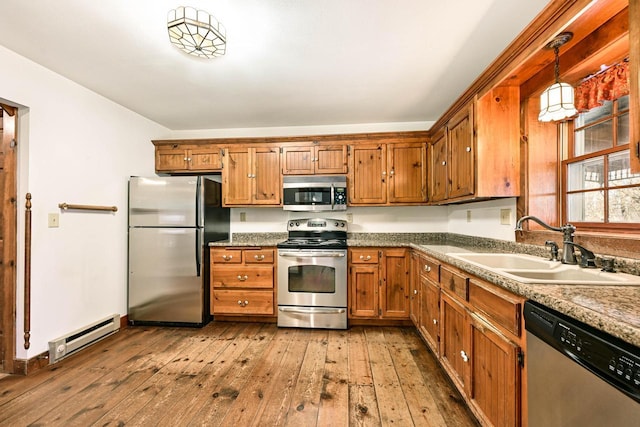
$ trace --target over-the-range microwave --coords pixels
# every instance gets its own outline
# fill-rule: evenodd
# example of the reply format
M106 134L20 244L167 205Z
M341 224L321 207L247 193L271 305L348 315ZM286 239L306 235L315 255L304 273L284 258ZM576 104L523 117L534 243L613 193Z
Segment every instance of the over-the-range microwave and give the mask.
M346 210L347 206L347 184L345 176L323 176L312 175L308 176L285 176L283 179L283 210L300 211L333 211Z

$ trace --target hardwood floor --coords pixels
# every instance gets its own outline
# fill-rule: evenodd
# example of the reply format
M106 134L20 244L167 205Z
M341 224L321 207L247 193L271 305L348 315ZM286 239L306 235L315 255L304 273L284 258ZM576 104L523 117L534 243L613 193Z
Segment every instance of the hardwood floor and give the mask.
M11 376L0 379L0 426L45 425L84 426L128 425L179 426L186 425L255 426L278 425L301 426L474 426L478 425L413 328L369 327L353 327L346 331L279 328L272 324L232 323L218 322L200 329L143 327L128 328L69 358L27 377Z

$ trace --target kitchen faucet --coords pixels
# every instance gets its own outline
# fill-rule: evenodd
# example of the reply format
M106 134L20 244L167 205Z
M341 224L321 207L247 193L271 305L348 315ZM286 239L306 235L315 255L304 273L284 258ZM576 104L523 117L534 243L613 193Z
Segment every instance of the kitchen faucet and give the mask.
M522 223L527 220L531 220L552 231L557 231L563 233L563 250L561 263L574 265L578 263L575 256L574 246L579 247L573 243L574 234L576 227L570 224L566 224L560 227L551 226L535 216L528 215L522 217L517 221L515 229L517 231L522 231Z
M570 245L579 249L581 253L580 263L580 267L587 268L593 268L597 267L595 262L596 258L594 253L580 245L576 243L572 242L564 242L565 245ZM573 253L573 248L571 250Z

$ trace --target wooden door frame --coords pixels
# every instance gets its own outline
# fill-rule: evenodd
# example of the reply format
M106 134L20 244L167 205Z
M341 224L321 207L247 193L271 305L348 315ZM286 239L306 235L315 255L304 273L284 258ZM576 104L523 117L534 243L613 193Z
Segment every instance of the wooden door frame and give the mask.
M16 154L17 116L18 109L4 104L0 104L2 111L3 129L1 142L4 153L3 166L5 177L3 185L1 205L2 213L2 220L0 224L2 228L2 276L0 280L0 291L2 308L1 312L0 327L2 331L0 337L1 341L0 351L0 372L9 373L14 373L16 352L16 290L17 216L16 208L17 198L17 158Z

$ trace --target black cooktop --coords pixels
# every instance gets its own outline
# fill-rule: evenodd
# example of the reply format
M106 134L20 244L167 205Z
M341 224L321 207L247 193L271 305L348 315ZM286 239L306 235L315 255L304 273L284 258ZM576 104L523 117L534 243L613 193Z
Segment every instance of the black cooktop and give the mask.
M309 219L300 219L290 220L287 226L289 232L287 240L282 242L277 245L278 248L295 249L347 249L347 232L346 221L342 220L315 218Z

